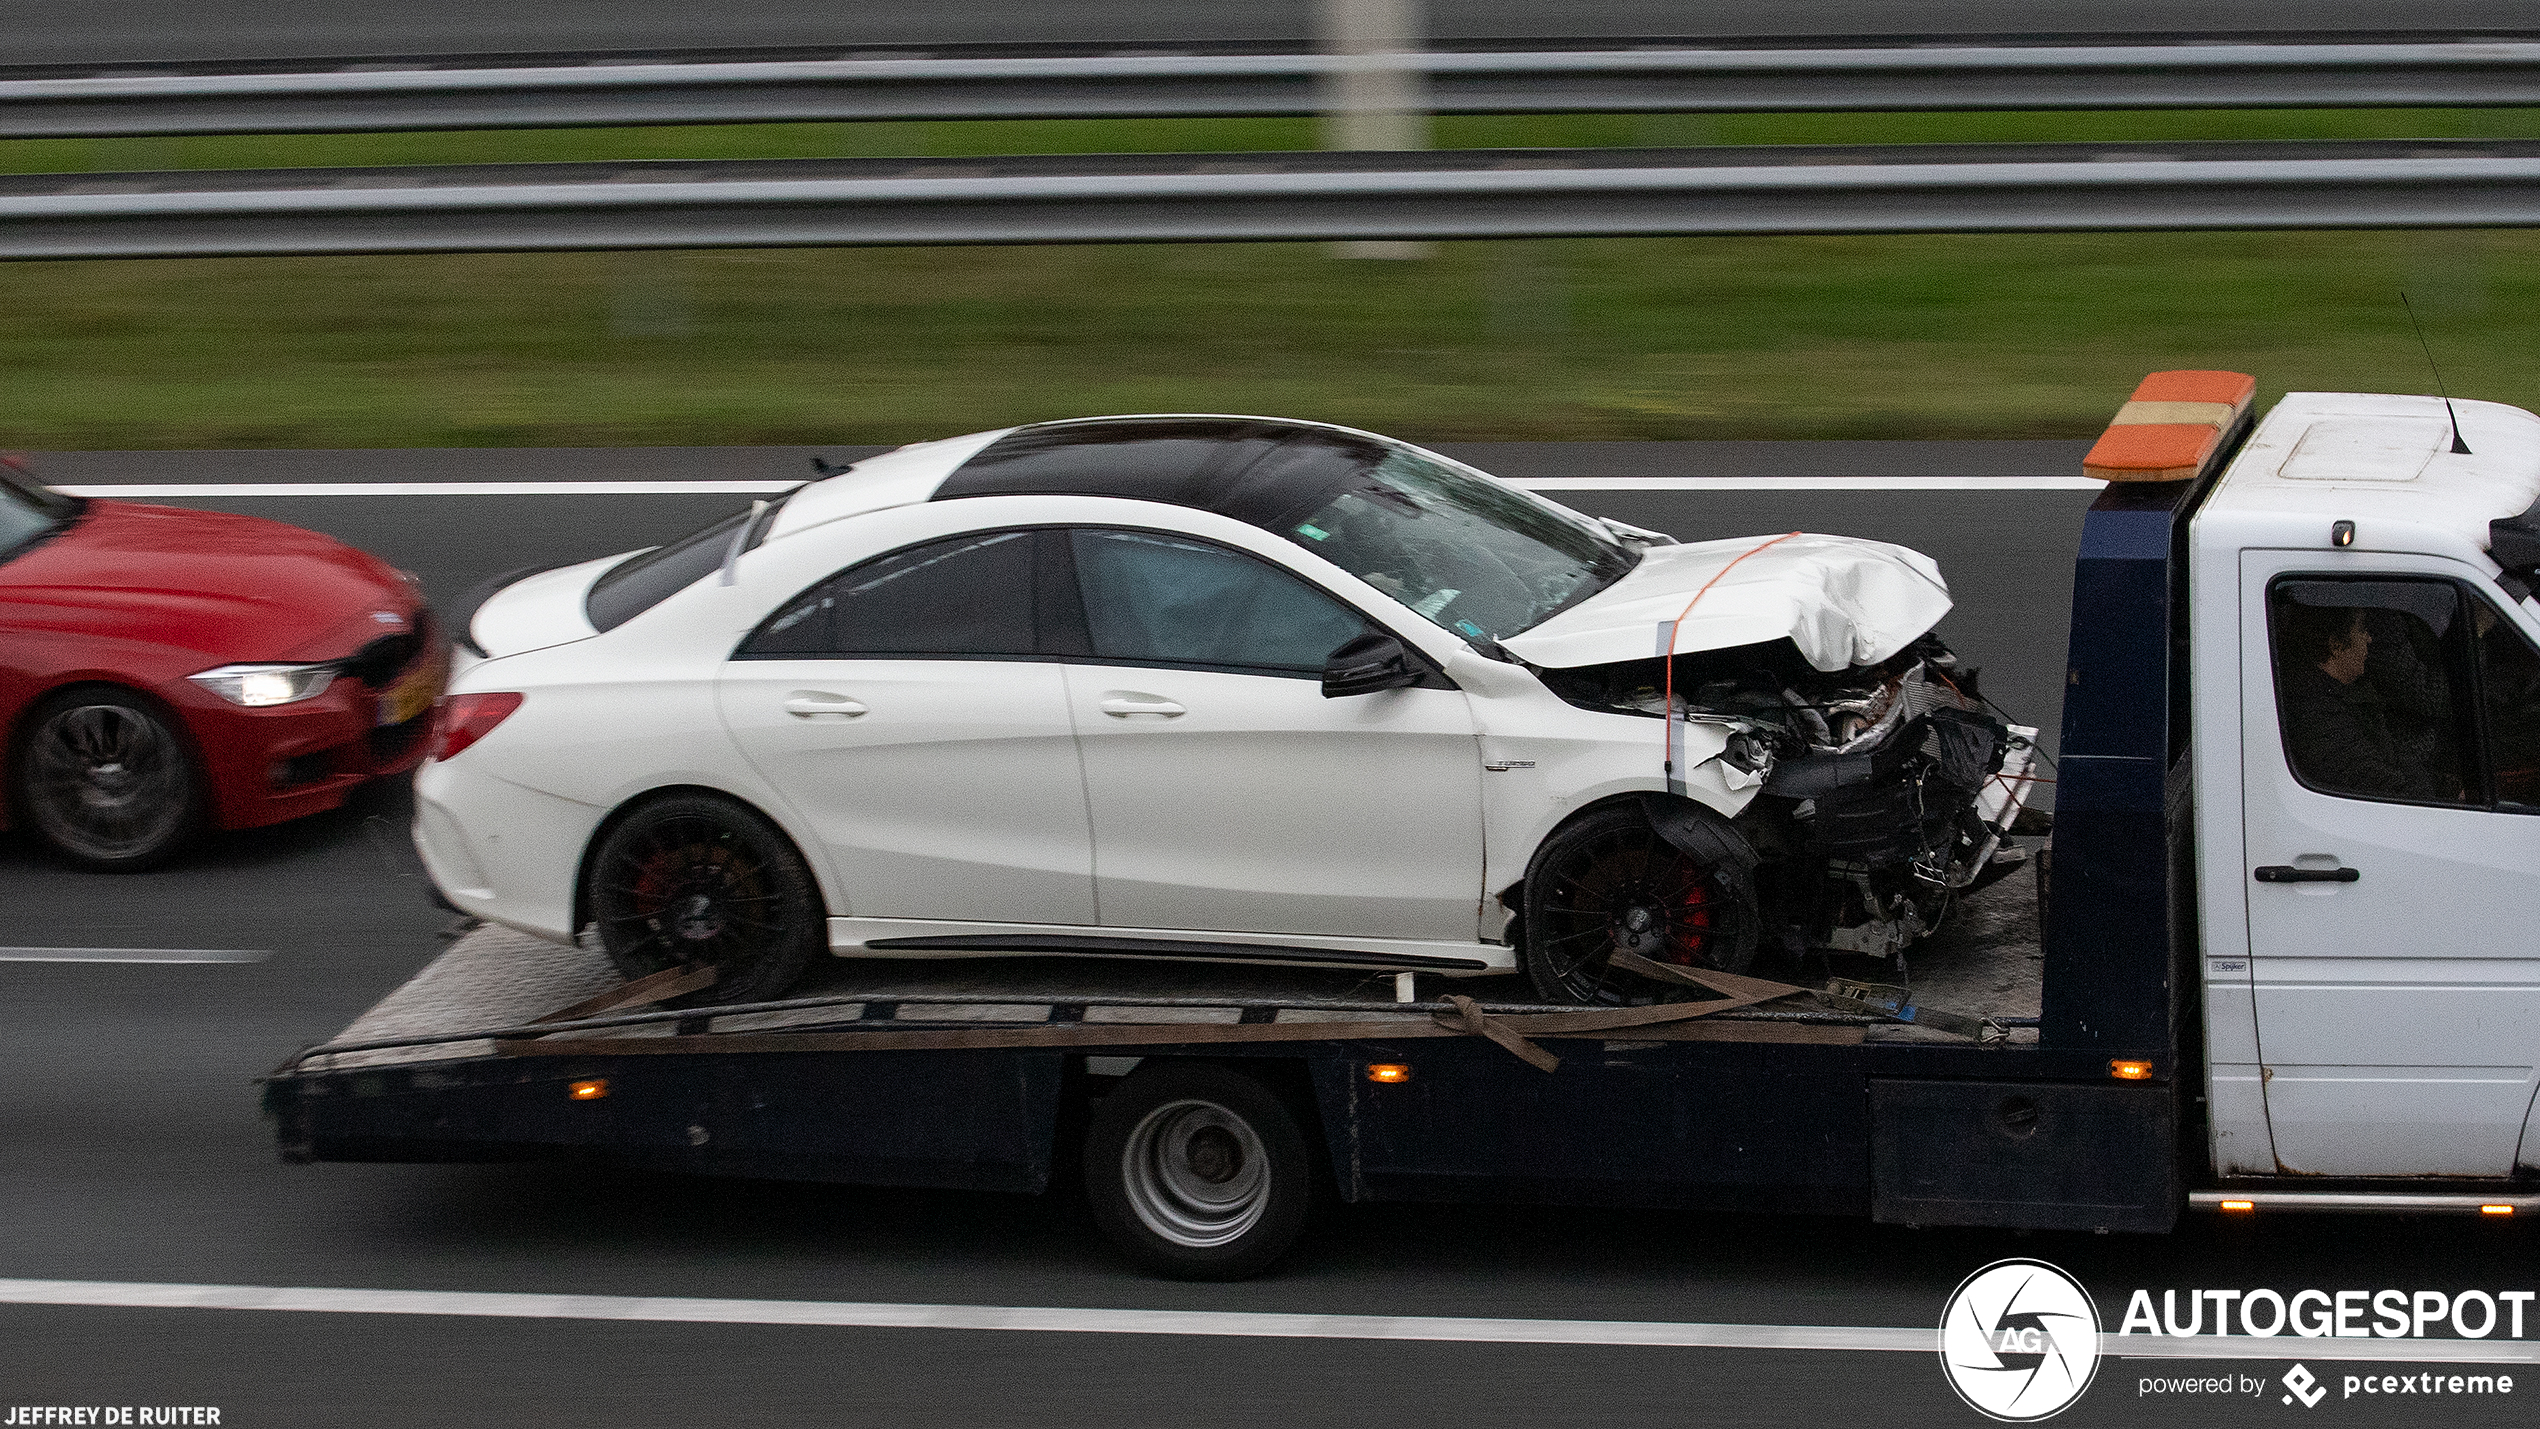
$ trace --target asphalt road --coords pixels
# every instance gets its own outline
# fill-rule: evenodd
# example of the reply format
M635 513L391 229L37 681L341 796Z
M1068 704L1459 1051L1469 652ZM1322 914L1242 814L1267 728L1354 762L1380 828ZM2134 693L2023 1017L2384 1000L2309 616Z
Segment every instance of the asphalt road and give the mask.
M1242 5L1193 0L1050 0L1028 7L974 0L914 6L820 4L810 0L741 0L709 7L658 0L553 0L533 7L485 0L350 6L322 0L132 0L73 8L41 0L0 0L0 64L58 64L524 52L659 51L735 47L838 47L967 44L1103 46L1184 42L1310 48L1311 0ZM2514 0L2426 0L2404 7L2378 0L2069 0L2042 5L2002 0L1781 0L1755 5L1716 0L1595 0L1557 7L1521 0L1427 0L1428 30L1441 41L1578 41L1621 37L1696 40L1781 37L1812 43L1858 36L2465 31L2529 29L2532 12Z
M1895 1326L1929 1326L1959 1279L2003 1255L2039 1255L2079 1274L2113 1322L2134 1287L2521 1288L2535 1259L2527 1227L2463 1221L2191 1223L2165 1239L1916 1231L1851 1222L1520 1208L1367 1207L1342 1211L1276 1275L1236 1287L1157 1283L1116 1266L1069 1201L692 1180L571 1167L281 1166L250 1082L290 1049L323 1038L436 953L439 924L403 835L403 796L385 789L334 815L215 841L173 869L123 879L74 874L0 839L0 945L267 949L264 962L197 966L0 964L0 1277L1038 1306ZM209 1310L0 1307L0 1405L218 1405L224 1426L465 1423L1211 1426L1778 1423L1974 1423L1926 1355L595 1323ZM1960 598L1944 633L1989 669L1996 697L2050 725L2082 491L1640 491L1562 492L1573 505L1693 537L1812 528L1900 539L1939 557ZM731 508L733 497L642 494L604 497L244 496L198 502L330 530L418 571L440 599L499 569L654 542ZM791 478L801 451L97 454L38 459L56 483ZM1458 452L1513 477L2068 475L2074 443L1462 447ZM2137 1370L2181 1373L2184 1362L2113 1361L2067 1423L2223 1423L2292 1410L2262 1401L2138 1398ZM2504 1400L2323 1405L2319 1414L2382 1422L2527 1421Z

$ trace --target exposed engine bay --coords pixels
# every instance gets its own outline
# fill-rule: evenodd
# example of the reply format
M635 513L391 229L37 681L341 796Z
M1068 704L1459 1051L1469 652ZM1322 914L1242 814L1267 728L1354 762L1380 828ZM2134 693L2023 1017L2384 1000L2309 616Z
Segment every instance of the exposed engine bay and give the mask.
M1879 663L1826 672L1814 668L1790 640L1674 655L1671 669L1654 659L1537 672L1556 695L1581 708L1724 727L1731 733L1719 758L1732 789L1761 788L1727 826L1746 846L1722 848L1714 858L1753 865L1718 891L1750 907L1717 909L1719 918L1752 920L1754 937L1710 938L1703 962L1733 972L1777 953L1792 962L1831 952L1902 961L1904 950L1940 926L1954 900L2024 865L2025 855L2005 839L2034 781L2035 729L2009 724L1987 709L1974 671L1928 633Z

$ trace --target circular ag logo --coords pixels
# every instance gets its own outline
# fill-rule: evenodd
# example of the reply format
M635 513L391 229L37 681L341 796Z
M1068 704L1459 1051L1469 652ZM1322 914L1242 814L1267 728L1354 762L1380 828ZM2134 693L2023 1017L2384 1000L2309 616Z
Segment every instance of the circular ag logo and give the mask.
M2097 1367L2100 1325L2094 1303L2079 1283L2058 1268L2038 1261L2011 1258L1985 1266L1962 1282L1947 1303L1941 1327L1940 1355L1948 1382L1972 1408L1999 1421L2026 1422L2046 1419L2075 1403L2087 1389Z

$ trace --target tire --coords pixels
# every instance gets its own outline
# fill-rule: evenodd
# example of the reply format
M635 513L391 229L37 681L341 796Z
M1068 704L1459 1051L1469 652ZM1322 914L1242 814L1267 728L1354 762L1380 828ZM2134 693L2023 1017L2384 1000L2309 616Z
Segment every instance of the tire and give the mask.
M769 820L738 802L712 795L677 795L642 805L607 830L590 861L583 895L604 949L621 974L632 979L679 967L711 965L719 972L715 984L682 1000L694 1006L759 1001L781 997L826 945L825 910L807 868L789 840Z
M1235 1280L1257 1275L1290 1249L1303 1232L1318 1195L1313 1159L1299 1122L1280 1098L1249 1075L1221 1065L1151 1062L1096 1105L1084 1142L1084 1184L1090 1209L1107 1238L1129 1259L1153 1273L1176 1279Z
M136 693L104 686L68 690L42 701L26 719L15 754L12 799L24 825L69 862L95 871L136 872L160 865L192 839L202 826L205 803L198 766L174 718Z
M1609 968L1611 954L1622 947L1659 962L1742 974L1756 962L1760 919L1750 870L1701 860L1663 839L1635 804L1620 803L1593 810L1558 831L1538 850L1526 875L1521 962L1537 996L1546 1001L1584 1005L1644 1005L1682 995L1680 987Z

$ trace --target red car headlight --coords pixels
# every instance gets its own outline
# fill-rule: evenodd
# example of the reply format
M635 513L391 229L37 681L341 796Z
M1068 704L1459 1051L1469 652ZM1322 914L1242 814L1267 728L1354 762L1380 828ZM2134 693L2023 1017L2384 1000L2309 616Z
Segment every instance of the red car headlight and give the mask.
M451 759L479 740L521 706L525 697L517 692L460 694L445 696L436 702L432 742L428 757L435 761Z

